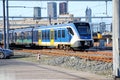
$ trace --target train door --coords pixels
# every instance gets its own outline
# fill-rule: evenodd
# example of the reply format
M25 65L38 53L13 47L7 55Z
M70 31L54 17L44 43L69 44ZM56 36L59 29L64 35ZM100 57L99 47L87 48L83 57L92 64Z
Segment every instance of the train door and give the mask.
M40 29L38 32L38 37L39 35L38 40L38 44L41 45L42 43L42 31Z
M52 28L50 31L50 45L54 45L54 30Z

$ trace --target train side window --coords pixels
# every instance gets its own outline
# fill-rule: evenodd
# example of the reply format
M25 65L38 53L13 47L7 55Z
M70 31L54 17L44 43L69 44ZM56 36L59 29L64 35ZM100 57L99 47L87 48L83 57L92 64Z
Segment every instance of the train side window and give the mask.
M45 34L45 38L47 41L48 38L48 34L47 36L48 31L46 29Z
M15 41L17 41L17 33L15 33Z
M12 33L9 33L9 39L12 40ZM0 34L0 37L2 37L2 34ZM2 39L3 38L0 38L0 42Z
M73 30L71 28L67 28L69 33L73 35L74 35Z
M47 33L48 37L48 41L50 38L50 30L48 30L48 35Z
M21 39L24 39L24 35L25 35L23 31L21 34Z
M20 33L17 33L17 38L20 39Z
M45 33L46 32L42 31L42 38L44 41L45 37Z
M55 41L57 38L57 32L56 30L54 34L55 36Z
M46 33L46 39L50 40L49 39L50 36L49 35L49 30L47 30Z
M47 34L46 36L47 32L48 31L43 32L45 33L45 35L44 39L47 39Z
M28 32L29 31L25 32L25 39L29 39L29 33Z
M65 30L62 30L62 38L65 38Z
M47 41L48 37L47 32L48 32L46 29L45 34L45 38Z
M30 39L31 37L31 32L29 30L27 33L27 39Z
M61 36L61 32L62 31L58 30L58 38L62 37Z

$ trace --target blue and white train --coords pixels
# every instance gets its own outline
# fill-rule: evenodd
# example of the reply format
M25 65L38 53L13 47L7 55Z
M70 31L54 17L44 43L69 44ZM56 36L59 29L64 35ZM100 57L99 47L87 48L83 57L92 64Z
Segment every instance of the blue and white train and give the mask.
M93 46L93 42L92 31L90 26L89 23L85 22L77 22L73 23L63 24L55 25L43 26L35 27L23 28L11 30L9 32L9 42L12 46L14 43L14 45L31 46L38 46L45 47L49 47L53 48L51 47L62 49L87 49Z

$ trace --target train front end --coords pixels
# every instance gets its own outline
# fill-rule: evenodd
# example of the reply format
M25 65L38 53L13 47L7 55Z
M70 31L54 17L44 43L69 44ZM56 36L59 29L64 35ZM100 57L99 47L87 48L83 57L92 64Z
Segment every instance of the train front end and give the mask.
M82 50L87 49L89 49L87 48L93 47L93 42L92 31L90 26L89 23L85 22L76 22L78 23L73 23L74 27L73 29L74 35L71 41L72 45L71 44L72 48L77 49L82 49L80 50L84 49Z

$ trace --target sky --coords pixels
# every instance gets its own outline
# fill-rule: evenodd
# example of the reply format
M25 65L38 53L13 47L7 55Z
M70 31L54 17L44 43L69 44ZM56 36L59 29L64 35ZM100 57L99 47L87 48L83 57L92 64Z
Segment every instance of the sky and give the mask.
M79 1L80 2L76 1L71 1L73 2L68 2L68 11L69 13L74 15L76 17L85 16L85 11L87 7L91 8L92 10L92 16L112 16L112 1L109 1L107 7L107 13L108 13L107 15L103 13L106 13L106 3L103 1L104 2L100 1L94 1L96 2L90 1L85 1L87 2ZM39 1L41 2L37 1L29 1L31 2L27 1L16 1L18 2L14 1L9 1L9 6L19 6L34 7L42 7L45 9L42 9L42 17L47 17L47 2L50 2L48 1ZM33 8L10 8L9 11L9 16L33 16ZM0 3L0 11L1 9L0 14L1 17L3 15L2 10L2 0ZM59 6L58 8L60 1L55 1L53 2L57 2L57 11L58 9L57 13L59 16ZM105 21L102 19L99 20L103 21L101 20Z

